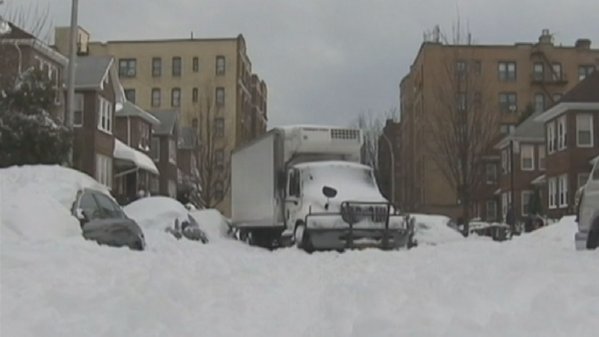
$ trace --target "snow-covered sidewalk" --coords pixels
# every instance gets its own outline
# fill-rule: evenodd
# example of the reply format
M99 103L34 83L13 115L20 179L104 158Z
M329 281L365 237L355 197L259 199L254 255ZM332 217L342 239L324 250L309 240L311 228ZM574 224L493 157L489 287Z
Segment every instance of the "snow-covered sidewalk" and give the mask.
M30 242L3 236L1 242L1 298L0 335L7 336L281 336L596 336L599 328L599 252L574 252L572 237L576 226L569 217L560 223L509 242L500 243L477 239L462 240L435 246L422 246L409 251L387 252L375 250L306 254L292 248L273 252L246 246L239 242L217 237L218 230L211 228L211 243L206 245L177 240L161 233L148 232L148 250L141 252L99 246L76 237L55 241Z

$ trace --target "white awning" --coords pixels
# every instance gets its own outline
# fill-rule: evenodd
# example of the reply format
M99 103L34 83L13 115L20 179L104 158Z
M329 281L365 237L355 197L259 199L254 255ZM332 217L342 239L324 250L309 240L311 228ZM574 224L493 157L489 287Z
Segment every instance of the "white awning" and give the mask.
M148 171L157 175L160 173L154 163L147 155L128 146L119 140L115 138L115 145L113 154L116 159L120 159L125 161L132 162L136 166L141 169Z

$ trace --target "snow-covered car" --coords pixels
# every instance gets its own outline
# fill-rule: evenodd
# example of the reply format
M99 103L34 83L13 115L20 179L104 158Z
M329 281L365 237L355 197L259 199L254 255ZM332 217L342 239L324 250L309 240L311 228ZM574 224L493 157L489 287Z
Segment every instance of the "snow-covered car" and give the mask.
M208 243L208 237L205 232L201 229L194 217L190 214L186 207L176 200L171 198L159 196L153 196L139 199L123 208L127 215L135 220L145 230L157 230L169 233L179 239L183 237L187 239L204 243Z
M110 195L108 189L86 174L72 169L59 166L35 165L33 166L12 167L0 170L0 186L2 198L0 217L3 235L8 235L17 240L55 240L78 236L106 245L119 247L126 246L132 249L141 250L145 248L145 239L141 228L132 220L126 217L123 211Z
M418 245L436 245L456 241L464 240L463 235L450 225L452 225L451 219L446 216L440 215L418 214L409 214L414 219L415 225L414 223L415 240Z
M509 225L500 223L492 223L480 221L470 221L469 224L469 235L474 235L490 237L495 241L503 241L508 239L511 237L510 233L510 229Z
M595 161L594 167L583 189L581 190L577 209L577 216L578 230L575 234L575 245L577 250L590 249L595 249L599 247L599 160Z

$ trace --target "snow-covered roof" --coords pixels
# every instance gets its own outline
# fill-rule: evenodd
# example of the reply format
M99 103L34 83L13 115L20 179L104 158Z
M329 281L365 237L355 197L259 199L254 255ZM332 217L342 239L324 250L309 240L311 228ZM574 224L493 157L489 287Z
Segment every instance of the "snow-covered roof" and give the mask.
M542 110L534 113L516 127L514 133L506 136L495 146L496 149L500 149L504 148L509 145L509 141L513 140L525 142L544 142L544 127L543 122L537 120L536 118L542 114Z
M159 171L154 163L147 155L128 146L119 140L115 138L115 145L113 154L115 158L131 162L136 166L140 168L155 174L159 174Z
M109 72L113 62L113 58L110 56L85 56L81 57L77 57L75 62L76 66L75 75L75 85L76 89L94 89L101 88L102 84Z
M174 134L174 130L178 120L179 112L177 111L152 111L151 114L160 121L160 125L153 132L157 135L169 135Z
M122 109L116 111L115 114L116 117L138 117L151 124L156 126L160 124L159 120L151 114L144 110L140 107L129 101L125 101L123 105Z

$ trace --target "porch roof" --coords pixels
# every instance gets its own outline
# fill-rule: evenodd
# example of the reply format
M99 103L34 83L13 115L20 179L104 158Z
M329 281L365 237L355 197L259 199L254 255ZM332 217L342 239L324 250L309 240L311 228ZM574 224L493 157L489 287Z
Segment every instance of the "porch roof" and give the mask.
M130 147L119 140L115 138L115 145L113 154L115 158L132 163L138 168L152 173L158 175L159 171L153 161L145 154Z

